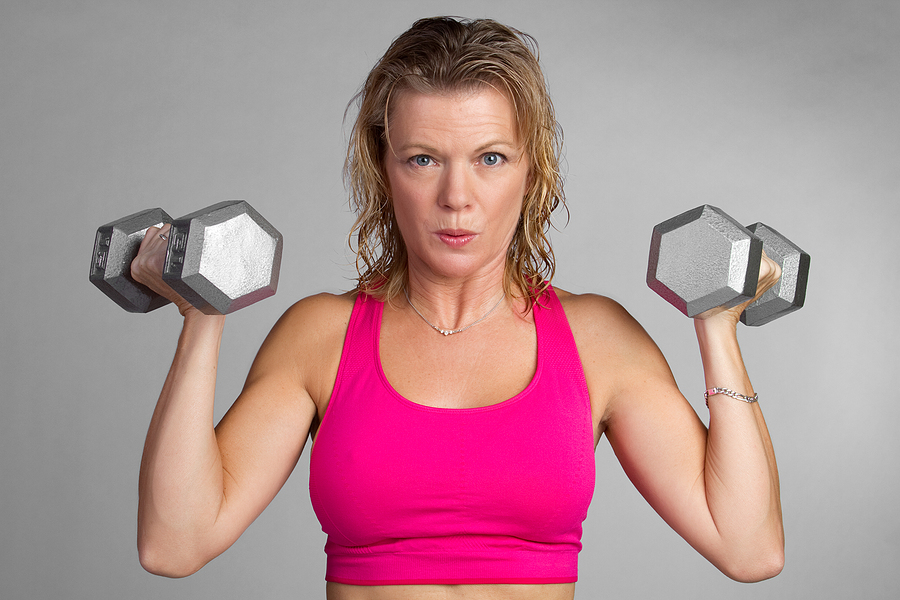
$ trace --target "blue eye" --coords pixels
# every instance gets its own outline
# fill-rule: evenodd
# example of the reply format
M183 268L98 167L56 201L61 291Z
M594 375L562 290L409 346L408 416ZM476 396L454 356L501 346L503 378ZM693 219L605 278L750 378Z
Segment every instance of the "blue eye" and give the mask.
M427 156L423 155L419 155L414 157L414 161L416 166L425 167L429 166L431 163L431 159Z
M488 166L494 166L500 163L501 159L501 155L497 153L488 153L483 156L483 163Z

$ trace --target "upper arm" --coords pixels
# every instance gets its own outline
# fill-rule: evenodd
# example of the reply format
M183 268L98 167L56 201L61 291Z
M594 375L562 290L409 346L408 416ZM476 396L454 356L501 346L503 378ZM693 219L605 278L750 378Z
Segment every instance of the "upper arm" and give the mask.
M609 299L596 296L588 296L569 303L575 305L573 330L582 360L595 413L596 439L604 432L622 467L637 489L666 522L703 554L715 536L715 527L706 504L704 476L707 430L689 403L680 392L669 367L658 347L644 330L620 305Z
M302 300L289 309L276 324L263 343L254 361L241 394L216 427L216 436L220 451L223 474L223 504L220 510L220 519L227 519L231 532L229 544L262 512L284 484L300 457L317 411L317 402L326 402L337 370L349 311L344 311L346 302L335 296L321 295Z

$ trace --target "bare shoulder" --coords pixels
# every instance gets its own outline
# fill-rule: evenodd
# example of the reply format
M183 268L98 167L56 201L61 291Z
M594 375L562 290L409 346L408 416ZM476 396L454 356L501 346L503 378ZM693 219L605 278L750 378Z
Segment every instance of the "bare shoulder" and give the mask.
M317 404L328 399L339 362L347 327L356 297L354 291L342 294L322 293L304 298L288 308L271 330L262 346L251 370L249 381L256 375L264 377L276 371L289 376L290 380L308 393Z
M288 308L273 328L273 332L284 330L289 334L303 333L303 339L328 337L335 334L336 330L345 329L350 317L356 297L355 291L341 294L321 293L303 298Z
M596 294L573 294L559 289L555 289L562 304L577 344L580 349L583 343L585 347L610 346L607 351L622 351L634 344L641 344L651 340L640 325L621 304L607 297Z
M596 294L575 294L555 289L566 313L584 369L595 412L595 417L604 421L608 418L612 402L622 390L633 386L634 382L655 379L661 382L670 382L672 378L670 369L658 347L639 323L621 304L607 297Z

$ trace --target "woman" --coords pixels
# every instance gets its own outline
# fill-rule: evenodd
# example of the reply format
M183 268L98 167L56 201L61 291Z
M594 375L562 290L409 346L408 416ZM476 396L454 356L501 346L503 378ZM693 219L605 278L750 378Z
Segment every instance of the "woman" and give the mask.
M708 432L679 391L659 349L626 311L606 297L568 294L549 285L554 263L546 232L551 212L562 201L555 118L530 38L493 21L421 20L396 40L366 80L348 155L347 172L358 214L359 286L353 293L305 298L285 312L262 346L239 397L217 427L212 427L215 373L224 317L203 315L165 286L160 277L167 228L149 230L133 268L135 277L174 301L185 319L176 354L152 419L141 466L138 543L142 565L158 575L183 576L194 572L233 543L280 489L312 436L310 485L313 504L328 539L327 596L334 599L431 598L573 599L581 530L594 485L593 451L604 432L631 480L659 514L697 550L733 579L752 582L778 574L784 561L777 469L759 404L711 394ZM694 321L708 387L728 388L747 401L753 394L735 337L740 307L710 311ZM778 280L778 265L766 259L761 269L759 294Z

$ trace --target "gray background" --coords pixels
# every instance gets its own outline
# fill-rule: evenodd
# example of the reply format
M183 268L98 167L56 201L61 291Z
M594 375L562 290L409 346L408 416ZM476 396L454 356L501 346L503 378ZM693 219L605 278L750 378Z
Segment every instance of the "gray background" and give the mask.
M313 292L348 290L353 273L345 235L352 221L341 179L345 105L389 42L416 18L440 13L494 17L536 35L565 136L570 223L555 234L559 288L607 294L627 306L663 348L682 388L705 420L703 381L691 324L643 284L652 224L703 203L714 203L746 223L763 221L785 233L813 256L807 308L763 328L740 330L746 361L767 416L780 464L788 560L781 576L757 585L735 584L717 572L665 526L628 483L604 440L597 450L598 485L585 528L578 598L896 598L898 594L898 403L895 251L900 148L900 4L892 0L716 2L712 1L350 2L5 2L0 8L0 195L3 205L0 374L0 598L322 598L325 542L307 498L307 456L271 506L230 550L187 580L168 581L142 572L135 551L136 482L143 437L180 328L175 310L130 316L104 297L86 280L95 227L144 207L163 206L173 217L225 199L246 198L286 235L279 295L229 318L220 364L218 416L237 394L260 341L276 318L295 300Z

